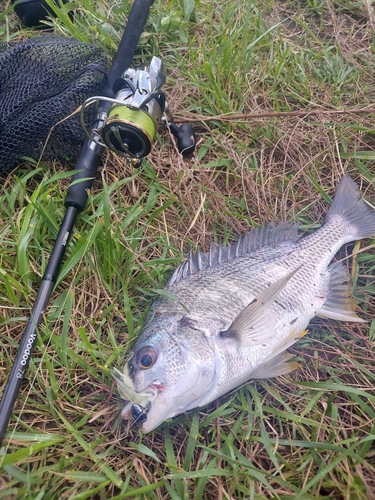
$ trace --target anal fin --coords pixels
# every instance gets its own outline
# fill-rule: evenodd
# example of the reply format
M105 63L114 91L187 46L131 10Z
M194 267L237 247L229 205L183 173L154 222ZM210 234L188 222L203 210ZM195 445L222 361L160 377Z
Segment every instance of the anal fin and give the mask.
M251 376L252 379L259 379L270 378L280 376L287 374L296 369L300 367L299 363L295 361L290 361L293 356L286 352L282 352L271 359L260 365Z
M355 304L349 284L349 280L345 267L339 262L335 262L327 269L330 275L329 282L329 292L326 300L322 307L318 309L316 315L323 318L336 319L334 320L353 322L366 322L366 321L357 316L355 312L354 313Z

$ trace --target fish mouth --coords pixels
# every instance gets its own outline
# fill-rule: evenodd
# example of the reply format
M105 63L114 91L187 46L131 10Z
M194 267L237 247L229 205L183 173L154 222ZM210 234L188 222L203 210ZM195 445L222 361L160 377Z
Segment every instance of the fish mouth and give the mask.
M153 395L147 404L143 409L135 408L132 404L128 409L128 413L139 415L142 410L142 421L138 419L138 423L142 423L142 430L145 434L151 432L168 419L175 417L195 407L201 406L202 397L209 387L211 387L212 380L217 380L214 376L209 383L202 383L196 378L194 383L185 388L164 386L156 382L152 383L144 392L151 390Z
M122 372L115 368L112 374L116 382L119 393L122 399L130 402L125 407L122 412L123 418L127 418L129 405L136 404L145 407L157 397L158 391L163 389L165 387L156 380L142 391L136 391L134 382L130 376L129 367L129 363L125 363Z
M154 420L153 413L153 404L160 394L166 390L165 385L156 379L148 386L140 391L136 391L134 382L130 376L128 363L126 363L122 372L115 368L113 374L121 397L128 402L121 412L122 418L126 420L132 416L136 422L143 424L143 432L149 432L162 422L162 420L151 427L147 424L147 421L150 411L151 413L152 420Z
M128 402L121 411L121 415L124 420L128 420L129 418L133 417L136 422L144 424L147 420L148 414L152 408L152 404L157 398L159 393L165 390L165 386L161 382L156 379L150 385L139 391L137 391L132 377L131 378L132 371L130 365L132 354L131 354L121 371L116 368L115 367L112 374L115 380L121 398ZM154 426L150 429L143 432L148 432L156 427ZM142 425L147 428L148 426Z
M138 420L142 425L142 430L145 434L150 432L156 428L161 424L167 419L179 414L174 411L171 414L169 410L168 412L167 400L170 400L170 397L165 398L165 392L159 392L154 400L148 404L147 408L144 409L145 415L144 419L142 421ZM131 409L133 416L135 411L134 404Z
M162 391L166 388L164 385L158 382L154 382L149 387L143 391L150 394L150 401L144 406L137 404L132 404L131 409L130 407L131 414L133 418L137 423L144 424L147 420L148 414L152 406L153 401L157 398L158 391ZM149 388L153 390L152 392L148 392ZM155 391L157 392L155 397Z
M124 384L116 375L116 380L121 396L128 401L121 413L122 419L127 420L133 418L135 422L142 425L142 430L145 434L150 432L156 428L166 420L176 416L195 406L194 402L200 399L200 393L192 394L190 389L178 393L171 387L167 387L158 380L156 380L147 387L138 392L135 391L134 382L130 379L126 379L126 394L124 390Z
M135 422L142 425L142 432L147 433L158 427L166 418L168 418L175 415L166 415L164 410L165 406L165 401L160 401L159 395L163 395L165 388L166 387L158 382L154 382L140 393L134 393L135 397L127 403L121 411L121 415L124 420L127 420L133 418Z

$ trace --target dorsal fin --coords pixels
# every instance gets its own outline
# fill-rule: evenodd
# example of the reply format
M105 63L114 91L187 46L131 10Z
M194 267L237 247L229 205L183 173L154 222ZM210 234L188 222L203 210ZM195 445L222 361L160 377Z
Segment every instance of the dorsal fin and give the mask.
M211 244L209 251L205 253L200 251L189 253L186 260L178 266L168 282L168 287L195 273L206 269L215 267L234 260L239 257L246 255L261 248L268 247L275 247L284 242L294 242L299 239L298 228L297 224L283 222L277 225L272 223L266 226L260 228L256 228L246 232L240 237L238 241L227 246Z

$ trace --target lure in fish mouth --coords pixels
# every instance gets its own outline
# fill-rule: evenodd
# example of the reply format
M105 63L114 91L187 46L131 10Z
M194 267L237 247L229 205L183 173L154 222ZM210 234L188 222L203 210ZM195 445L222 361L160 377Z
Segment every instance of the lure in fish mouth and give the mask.
M212 246L207 253L192 253L176 270L166 286L167 294L157 299L151 307L142 330L122 371L115 370L114 374L120 394L128 403L121 412L124 418L132 417L143 425L143 432L149 432L166 420L191 409L203 406L252 379L268 378L287 374L299 366L285 351L307 332L306 327L314 316L344 321L363 322L356 314L346 269L340 262L331 261L343 244L375 235L375 211L364 202L356 185L347 175L340 182L334 199L321 228L302 239L295 224L282 223L248 231L235 243L228 246Z

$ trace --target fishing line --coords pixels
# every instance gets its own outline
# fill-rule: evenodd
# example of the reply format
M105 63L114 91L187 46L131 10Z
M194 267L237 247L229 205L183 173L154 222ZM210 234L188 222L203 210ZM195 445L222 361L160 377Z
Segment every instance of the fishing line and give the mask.
M66 116L51 127L49 131L46 139L44 142L37 164L38 167L40 163L47 147L52 134L56 127L57 127L72 117L80 112L82 106L79 106L76 110L67 116Z

